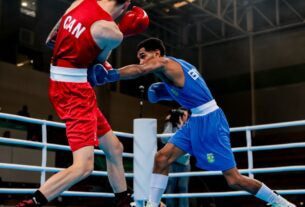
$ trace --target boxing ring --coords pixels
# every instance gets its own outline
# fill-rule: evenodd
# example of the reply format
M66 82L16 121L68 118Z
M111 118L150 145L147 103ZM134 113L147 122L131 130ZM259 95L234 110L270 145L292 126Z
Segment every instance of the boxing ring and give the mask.
M70 151L70 147L56 144L51 144L47 142L47 126L65 128L65 124L56 122L18 116L4 113L0 113L0 118L28 123L41 125L42 137L42 142L27 141L11 138L0 137L0 145L3 144L12 146L29 147L41 149L41 166L26 165L13 163L0 163L0 169L6 169L35 172L40 172L40 184L44 183L46 179L46 173L55 173L61 171L63 168L47 167L47 150L55 150ZM305 148L305 140L302 142L283 144L256 146L252 146L252 137L251 132L256 131L270 129L283 128L290 127L305 126L305 120L300 121L296 121L270 124L251 126L231 128L231 133L244 133L246 140L246 147L241 147L233 148L234 153L246 152L247 154L248 168L240 170L241 174L248 174L251 178L256 174L270 173L289 172L305 171L305 165L289 166L283 166L263 168L254 168L253 152L260 151L275 150L297 148ZM162 198L191 198L242 196L250 195L249 193L242 191L230 191L228 192L209 192L195 193L173 194L164 194ZM105 197L114 197L113 193L101 192L90 192L64 191L61 196ZM176 173L170 173L169 177L180 177L187 176L191 177L198 176L211 176L220 175L223 173L216 171L203 171L199 172ZM142 169L136 166L136 162L143 162L143 157L134 155L133 153L123 153L124 158L134 159L134 173L124 173L127 178L136 178L135 174L141 172ZM36 189L8 188L0 188L0 194L32 194ZM152 124L150 119L150 128L140 127L145 134L155 135L152 139L156 141L156 137L161 138L171 136L171 134L156 134L156 132L149 133L145 130L152 130L157 128ZM305 194L305 189L274 189L280 194L286 195L291 194ZM128 139L132 139L140 136L133 133L114 132L117 136ZM107 176L107 171L93 171L92 176ZM134 182L134 189L135 193L141 191L141 188L148 188L148 186L139 186ZM103 151L99 150L95 150L94 153L98 155L104 155ZM150 146L150 149L155 150L157 146ZM134 198L137 200L145 200L144 199ZM152 150L150 154L154 154ZM145 156L144 160L148 158Z

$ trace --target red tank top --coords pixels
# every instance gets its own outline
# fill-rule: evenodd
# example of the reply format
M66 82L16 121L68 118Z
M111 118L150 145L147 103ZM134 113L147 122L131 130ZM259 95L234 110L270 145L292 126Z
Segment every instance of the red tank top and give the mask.
M112 17L98 5L96 0L83 0L79 5L64 15L61 20L60 25L58 32L55 46L53 51L52 64L56 66L78 68L87 68L91 64L92 64L97 57L101 52L101 50L94 40L91 34L90 29L93 23L100 20L113 21Z

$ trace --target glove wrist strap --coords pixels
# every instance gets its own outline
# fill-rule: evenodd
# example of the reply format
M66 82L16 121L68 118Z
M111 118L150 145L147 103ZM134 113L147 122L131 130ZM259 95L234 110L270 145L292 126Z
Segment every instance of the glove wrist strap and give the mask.
M107 77L108 81L106 82L115 82L120 80L120 75L119 70L115 69L110 70L108 71L108 75Z

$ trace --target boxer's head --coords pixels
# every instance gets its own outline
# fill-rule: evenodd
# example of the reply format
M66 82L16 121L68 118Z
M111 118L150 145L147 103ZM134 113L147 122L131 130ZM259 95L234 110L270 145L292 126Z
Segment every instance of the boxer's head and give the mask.
M161 57L165 55L166 50L164 44L161 39L155 38L149 38L139 43L137 47L137 57L139 60L141 65L142 64L143 64L149 60L156 57Z
M115 19L125 12L130 4L131 2L131 0L115 0L116 2L116 6L114 10L113 15L112 15L114 18Z
M114 19L118 18L121 14L125 12L130 4L131 0L98 0L96 1L101 2L102 6L106 11L110 13L113 18Z

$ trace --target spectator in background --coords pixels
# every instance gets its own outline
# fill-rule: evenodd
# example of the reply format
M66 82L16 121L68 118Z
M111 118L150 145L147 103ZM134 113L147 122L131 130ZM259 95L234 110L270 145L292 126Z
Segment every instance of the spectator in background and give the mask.
M53 115L49 114L47 120L49 121L53 121Z
M21 109L16 113L21 116L30 117L30 115L28 111L28 106L27 105L23 105Z
M39 135L41 134L40 130L41 130L39 125L28 123L20 123L20 122L17 124L24 125L26 127L27 133L27 140L34 141L39 141L41 136ZM23 105L21 109L17 112L17 116L18 115L26 117L31 117L31 116L28 110L28 106L26 104L24 105Z
M165 118L166 123L165 124L163 133L174 133L182 127L184 123L188 120L190 114L188 110L183 108L178 108L180 109L175 109L171 110L169 115ZM188 193L188 187L189 177L175 177L173 178L169 178L168 184L167 188L166 193ZM170 173L183 172L189 172L191 167L190 166L190 154L185 154L180 157L171 165L170 169ZM188 207L189 205L188 198L178 198L178 204L176 204L175 199L166 199L166 207ZM167 143L170 137L162 138L161 140L163 144Z
M8 138L12 137L11 136L11 132L7 130L8 131L4 131L3 136L3 137Z
M21 123L26 127L27 133L27 140L34 141L41 141L41 126L36 124L26 123ZM28 110L28 107L25 103L25 105L23 105L21 109L17 112L18 115L26 117L31 117L31 116Z

